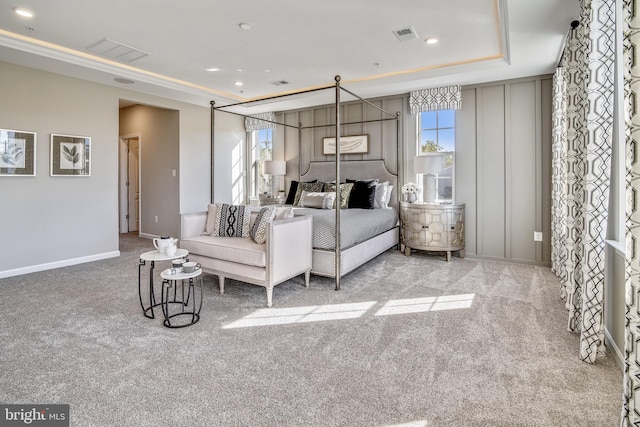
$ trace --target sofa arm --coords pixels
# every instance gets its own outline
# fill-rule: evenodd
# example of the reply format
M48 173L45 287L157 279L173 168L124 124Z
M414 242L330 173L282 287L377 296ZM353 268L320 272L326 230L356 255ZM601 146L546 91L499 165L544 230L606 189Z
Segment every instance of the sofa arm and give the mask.
M180 239L185 238L199 236L205 231L206 223L208 212L198 212L197 213L183 214L181 216L181 234Z
M300 216L295 218L273 221L269 227L267 237L267 281L274 285L302 273L310 272L312 265L312 218L308 216Z

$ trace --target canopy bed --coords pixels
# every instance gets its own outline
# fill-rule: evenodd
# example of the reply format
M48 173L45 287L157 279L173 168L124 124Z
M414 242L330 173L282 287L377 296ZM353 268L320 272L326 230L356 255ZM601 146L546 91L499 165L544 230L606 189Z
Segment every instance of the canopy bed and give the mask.
M340 85L340 76L335 76L335 85L266 98L261 98L259 102L335 88L335 120L332 124L305 126L300 123L296 126L275 121L275 118L262 118L258 115L250 116L230 110L234 107L254 103L259 101L248 101L215 107L215 102L211 101L211 119L212 171L213 167L215 112L219 111L259 120L298 130L298 153L302 152L302 131L322 127L333 129L334 139L328 161L310 161L307 169L303 171L303 165L298 162L298 181L291 181L290 198L294 196L294 184L313 182L317 185L295 193L295 216L311 216L313 220L313 252L312 273L335 278L335 289L339 291L341 277L380 254L399 244L398 185L399 159L396 154L396 173L389 172L384 160L343 160L342 126L395 120L395 152L399 154L400 128L399 121L400 113L390 113L344 88ZM379 119L341 122L341 92L346 92L367 106L379 111ZM345 188L368 186L370 191L375 188L375 206L350 206L345 200ZM322 199L329 193L333 193L332 205L322 207ZM320 205L311 207L311 200L320 200ZM214 202L212 172L212 203Z

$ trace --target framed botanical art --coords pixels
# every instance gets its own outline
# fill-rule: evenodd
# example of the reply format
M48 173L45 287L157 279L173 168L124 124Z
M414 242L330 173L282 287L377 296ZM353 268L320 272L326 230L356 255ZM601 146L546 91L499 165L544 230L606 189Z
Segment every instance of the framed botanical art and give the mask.
M36 133L32 132L15 130L0 129L0 176L36 176Z
M342 136L340 139L340 154L347 154L368 153L369 149L368 144L368 135L356 135L352 136ZM336 137L325 137L323 140L323 155L336 154Z
M50 176L90 176L91 172L90 168L91 162L90 154L91 148L91 137L51 134L50 163Z

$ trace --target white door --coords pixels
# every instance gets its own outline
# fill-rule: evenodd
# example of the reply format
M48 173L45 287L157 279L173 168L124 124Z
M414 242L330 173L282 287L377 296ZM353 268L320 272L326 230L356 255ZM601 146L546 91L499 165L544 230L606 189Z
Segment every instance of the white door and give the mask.
M127 183L128 193L128 210L127 214L128 222L128 231L130 232L139 230L139 210L140 202L139 179L139 138L132 138L127 140L128 152L128 179Z

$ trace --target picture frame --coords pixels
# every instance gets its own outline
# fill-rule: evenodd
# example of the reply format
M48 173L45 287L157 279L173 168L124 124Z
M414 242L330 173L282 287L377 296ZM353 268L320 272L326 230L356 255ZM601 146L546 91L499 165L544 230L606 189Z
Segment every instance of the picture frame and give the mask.
M369 152L368 135L354 135L350 136L340 136L340 154L361 154ZM323 155L330 155L336 153L336 137L325 137L323 140Z
M51 133L50 161L50 176L91 176L91 137L56 134Z
M36 176L36 133L27 131L4 129L0 129L0 176Z

